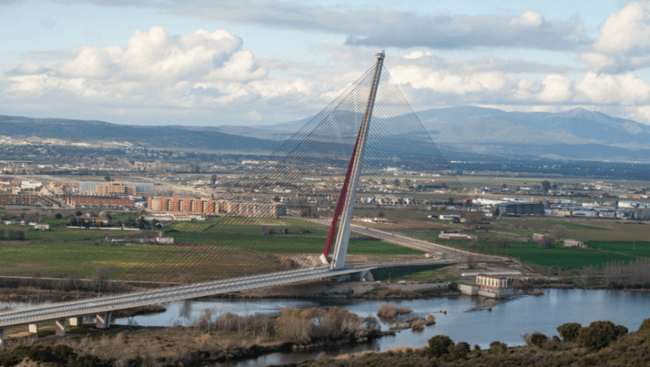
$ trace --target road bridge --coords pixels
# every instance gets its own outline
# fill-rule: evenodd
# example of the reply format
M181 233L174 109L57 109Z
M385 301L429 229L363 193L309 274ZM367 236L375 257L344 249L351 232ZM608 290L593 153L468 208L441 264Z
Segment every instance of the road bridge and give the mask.
M354 149L348 163L348 154L340 160L347 168L340 193L320 260L323 265L290 270L182 285L76 301L55 303L0 313L0 343L4 345L5 330L12 327L29 325L29 332L38 333L38 325L47 322L55 322L56 335L65 336L66 325L78 325L86 318L95 318L97 328L106 328L110 326L111 313L121 310L175 301L205 297L246 290L356 274L363 278L371 269L389 264L345 264L351 229L399 245L419 249L426 252L448 254L435 259L419 260L410 264L421 264L452 263L460 260L463 256L476 255L396 234L351 225L352 214L375 102L382 73L384 52L377 55L376 64L337 103L334 112L326 110L314 118L326 133L332 131L336 137L350 130ZM207 280L222 277L220 272L221 260L235 259L234 263L242 268L238 274L251 268L243 269L243 265L255 267L252 271L263 271L270 257L254 256L263 251L268 241L258 241L254 248L258 252L248 249L246 253L237 243L229 243L223 251L215 250L216 246L205 246L199 251L180 251L170 272L177 274L191 270L193 266L206 266L200 269L209 269ZM300 137L316 136L312 141L287 144L291 151L304 148L294 156L307 162L307 168L314 171L314 155L324 154L322 165L327 169L333 162L329 149L342 147L312 132L305 134L295 134ZM295 164L289 159L287 172L274 172L266 185L274 187L276 181L286 180L291 183L291 175L299 174ZM246 185L236 193L244 197L238 205L246 206L246 195L253 195L257 189ZM442 167L439 162L432 162L432 169L451 171L448 166ZM420 124L413 130L430 139ZM396 107L395 103L391 103L383 111L383 116ZM230 218L225 218L219 222L225 226L234 223ZM219 231L211 232L205 227L202 234L222 235ZM401 97L394 93L383 96L392 99ZM415 144L414 148L420 152L424 146ZM435 150L431 153L439 158L439 151ZM184 208L184 210L198 210L199 208ZM349 113L358 108L360 113ZM375 154L386 150L375 149ZM394 126L403 126L399 120ZM389 157L392 165L395 157ZM385 118L377 121L390 121Z
M116 295L76 301L46 304L0 314L0 345L4 343L5 329L23 325L29 325L29 333L38 333L38 324L55 321L56 336L65 336L66 322L77 327L83 318L96 318L96 327L101 328L107 328L110 324L111 313L121 310L181 300L212 296L251 289L260 288L333 277L339 277L354 274L358 274L362 277L374 267L359 268L333 269L326 266L301 269L208 282Z

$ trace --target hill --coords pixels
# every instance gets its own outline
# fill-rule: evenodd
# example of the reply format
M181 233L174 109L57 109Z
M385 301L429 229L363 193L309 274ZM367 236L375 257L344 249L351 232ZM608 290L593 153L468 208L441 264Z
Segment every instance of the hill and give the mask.
M273 151L281 144L276 141L246 136L229 134L214 130L182 127L178 126L138 126L122 125L99 121L60 119L38 119L25 117L5 116L0 115L0 135L25 139L31 138L50 139L57 139L72 142L99 143L115 141L156 148L189 148L199 150L226 151L259 152Z

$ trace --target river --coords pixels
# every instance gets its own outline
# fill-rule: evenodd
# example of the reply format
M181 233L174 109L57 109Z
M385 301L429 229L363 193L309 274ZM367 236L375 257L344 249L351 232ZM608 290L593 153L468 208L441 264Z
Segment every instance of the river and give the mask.
M491 312L485 307L477 307L479 301L477 297L462 296L444 297L422 300L386 301L325 301L321 302L279 299L243 300L208 299L164 304L168 311L162 313L115 320L115 325L133 323L143 326L159 326L188 325L208 308L218 313L227 312L242 314L260 313L274 315L283 307L297 307L301 308L339 306L362 316L375 315L378 308L383 304L389 303L411 308L414 314L424 316L432 313L436 318L436 324L419 333L406 330L399 332L393 337L383 337L368 344L325 351L329 356L372 349L381 350L400 346L423 347L432 336L441 334L451 337L454 342L464 341L485 348L493 341L497 340L512 345L523 345L522 334L538 331L550 336L557 335L556 327L567 322L577 322L585 326L596 320L608 320L624 325L631 331L637 330L643 320L650 317L650 293L630 292L613 290L543 289L544 296L521 296L506 302L493 304ZM317 357L322 351L308 352L276 353L246 361L221 365L231 367L247 367L294 362ZM13 309L27 304L13 303ZM0 302L0 308L9 305ZM382 323L382 329L390 326Z

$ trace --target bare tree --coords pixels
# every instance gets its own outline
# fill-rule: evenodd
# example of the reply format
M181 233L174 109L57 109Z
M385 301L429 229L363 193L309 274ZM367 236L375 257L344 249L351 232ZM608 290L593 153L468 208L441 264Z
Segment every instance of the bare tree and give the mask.
M101 266L96 269L91 278L91 284L94 289L100 293L102 289L106 290L110 274L110 269L105 266Z
M551 232L551 236L556 242L560 242L566 235L567 233L567 229L564 227L555 227Z
M476 266L475 261L473 257L474 256L468 256L466 259L467 269L474 269Z

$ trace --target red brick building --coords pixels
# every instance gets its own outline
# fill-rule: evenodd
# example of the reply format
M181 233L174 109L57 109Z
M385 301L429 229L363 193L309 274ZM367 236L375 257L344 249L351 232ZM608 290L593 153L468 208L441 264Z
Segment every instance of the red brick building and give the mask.
M148 209L152 211L175 213L200 214L222 214L235 216L252 217L278 217L286 215L287 210L286 205L278 203L238 202L233 202L226 200L196 199L192 198L178 198L150 197L148 200Z

